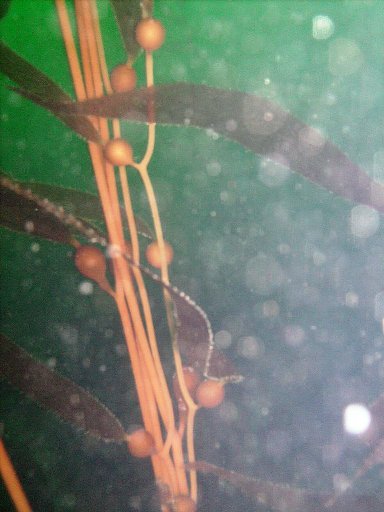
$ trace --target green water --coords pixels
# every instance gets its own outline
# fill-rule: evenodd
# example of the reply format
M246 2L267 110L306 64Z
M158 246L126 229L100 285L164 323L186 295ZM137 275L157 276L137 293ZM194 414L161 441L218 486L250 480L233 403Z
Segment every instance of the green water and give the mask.
M335 474L351 476L366 452L362 446L342 432L342 409L350 402L368 403L384 390L384 341L378 316L380 294L384 289L384 241L381 215L365 211L294 174L267 165L264 160L235 143L195 128L158 127L150 173L158 199L166 238L172 243L176 257L171 271L172 281L197 301L208 313L218 340L246 378L242 385L229 387L225 404L217 410L198 414L196 447L199 458L251 475L321 491L332 489ZM283 106L309 125L316 127L373 177L384 180L383 87L384 79L382 35L384 4L381 0L353 1L155 0L155 13L167 29L166 43L155 55L155 82L186 81L259 94ZM119 323L112 301L97 289L89 297L79 294L80 277L74 268L71 248L2 230L1 331L44 362L55 362L57 370L95 393L126 425L139 422L139 413ZM150 465L133 461L118 447L94 442L40 409L5 383L0 384L0 420L5 424L5 440L35 511L156 511ZM85 144L51 115L1 86L1 167L15 179L38 181L92 192L96 190ZM54 7L49 0L13 0L8 14L0 23L1 39L72 93ZM208 477L202 480L201 510L260 510L238 493ZM113 68L124 56L107 0L99 2L108 63ZM167 369L169 352L163 312L157 290L153 288L155 317ZM146 128L125 123L124 130L139 158L146 144ZM145 219L150 219L141 184L134 175L131 180L136 212ZM383 476L375 469L361 484L361 488L382 496ZM4 489L0 486L0 510L12 510ZM142 58L137 64L141 85L144 81Z

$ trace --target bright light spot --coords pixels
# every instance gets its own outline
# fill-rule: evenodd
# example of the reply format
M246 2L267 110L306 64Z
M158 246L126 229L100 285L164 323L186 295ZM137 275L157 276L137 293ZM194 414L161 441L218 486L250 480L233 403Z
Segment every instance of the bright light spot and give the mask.
M361 238L367 238L375 234L379 227L380 220L378 212L367 206L359 205L351 209L350 221L350 225L351 233L355 236Z
M338 38L330 43L328 53L328 59L329 69L331 73L337 76L346 76L355 73L362 65L364 61L363 55L359 47L354 41L342 38Z
M367 407L361 404L356 403L354 404L350 404L344 409L343 420L344 430L348 433L352 434L357 435L364 433L369 427L371 422L371 416L370 412Z
M328 16L322 15L317 15L312 20L312 35L314 39L319 40L324 40L328 38L333 34L334 30L334 24L332 20Z
M32 243L31 246L31 250L34 254L35 253L39 252L40 248L40 247L39 243Z
M93 283L92 283L88 281L85 281L81 282L78 288L81 295L91 295L93 292L94 287Z

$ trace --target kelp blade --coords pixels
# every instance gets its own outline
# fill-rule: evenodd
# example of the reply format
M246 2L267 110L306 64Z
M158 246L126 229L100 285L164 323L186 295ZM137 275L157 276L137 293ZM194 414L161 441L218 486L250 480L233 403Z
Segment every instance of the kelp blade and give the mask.
M97 229L104 226L104 217L98 196L88 193L59 186L30 182L22 182L14 180L0 169L0 191L3 200L0 204L0 224L11 229L42 237L62 243L71 243L71 232L65 224L48 211L38 206L36 202L25 196L32 192L34 198L38 198L41 205L46 199L55 204L56 210L63 208L65 212L71 214L93 229ZM139 217L135 216L138 233L147 239L153 239L152 231L144 220ZM33 231L26 230L27 221L33 221Z
M384 502L380 497L365 495L353 495L352 493L344 495L330 506L326 505L330 502L330 496L325 494L315 493L311 491L283 484L277 484L270 481L252 478L248 476L216 466L204 461L197 461L197 462L185 465L188 469L215 475L222 480L228 482L254 501L266 506L268 510L272 510L276 512L368 512L383 512Z
M0 71L17 84L23 90L28 91L29 99L38 104L42 101L57 101L72 102L71 98L53 81L26 60L0 41ZM100 143L100 138L98 133L89 119L85 116L80 116L77 118L61 113L54 112L55 115L70 128L87 140Z
M14 191L4 186L4 182L2 178L0 181L0 225L12 230L47 239L59 243L70 244L72 238L69 229L52 214L37 207L35 202L22 196Z
M112 6L115 14L116 19L123 42L130 61L133 62L137 56L142 50L136 41L135 34L135 28L138 22L144 17L148 17L152 16L153 7L152 0L110 0Z
M164 282L161 278L146 267L133 261L127 254L126 259L131 266L138 268L152 280L156 282L168 291L171 297L173 304L173 313L175 324L176 334L176 340L182 356L188 365L192 366L200 373L209 378L235 383L243 381L243 377L237 373L233 364L228 357L214 346L213 336L210 322L203 309L192 300L189 296L172 285Z
M268 158L301 174L313 182L340 196L352 201L370 206L380 211L384 211L384 187L370 178L359 166L355 164L336 146L317 131L267 99L252 94L187 83L176 83L137 90L127 93L118 93L100 98L71 104L55 104L48 102L45 106L59 113L82 115L93 115L112 118L123 118L140 122L148 122L148 106L155 103L155 119L157 123L164 124L190 126L212 130L227 138L237 142L261 156Z
M85 390L70 380L60 376L33 358L24 350L0 334L0 376L24 393L33 400L37 401L41 406L53 412L61 418L76 427L97 438L107 441L123 442L125 438L125 432L121 424L114 414L93 396Z

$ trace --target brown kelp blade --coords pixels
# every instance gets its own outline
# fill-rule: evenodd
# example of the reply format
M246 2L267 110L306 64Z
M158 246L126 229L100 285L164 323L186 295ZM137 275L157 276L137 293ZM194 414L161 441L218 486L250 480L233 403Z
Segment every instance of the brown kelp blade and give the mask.
M173 302L173 312L175 320L176 331L175 335L182 354L186 361L207 377L223 380L229 382L240 382L243 378L237 374L230 360L221 352L214 347L212 331L209 321L204 311L187 295L170 284L165 283L160 277L144 266L133 261L129 255L125 255L129 264L139 269L151 279L169 291ZM31 234L38 234L54 240L70 243L70 233L74 231L78 232L94 243L98 243L104 247L108 245L106 238L95 229L73 215L67 213L63 207L59 206L45 198L43 199L32 190L23 188L18 182L14 182L4 175L0 175L0 184L7 196L13 193L12 199L15 210L15 215L19 220L19 226L23 232L27 219L32 219L33 229L26 231ZM31 217L25 217L23 213L23 203L27 203L29 213L32 207ZM44 217L45 224L39 225L38 219L35 215L35 210ZM12 230L17 228L11 219L9 211L6 218ZM54 228L58 227L57 234ZM72 230L69 232L67 226Z
M159 284L169 292L173 303L173 313L175 322L176 334L176 338L181 354L188 364L194 367L207 378L221 380L235 383L243 381L243 377L237 373L233 364L227 356L215 347L213 337L211 325L209 320L203 309L198 305L186 294L173 285L165 283L161 278L146 267L133 261L127 254L126 258L131 265L138 268L151 279Z
M196 470L199 472L213 474L237 488L244 494L256 502L266 506L268 510L272 510L275 512L364 512L382 512L384 505L384 500L380 497L365 495L345 495L329 506L326 505L331 502L329 495L316 493L311 491L283 484L277 484L270 481L252 478L248 476L216 466L204 461L198 461L186 465L187 469Z
M29 92L29 98L39 104L40 101L65 102L72 102L71 98L53 81L6 45L0 41L0 72L6 75L22 89ZM55 111L54 114L71 129L87 140L100 143L100 138L98 133L89 119L85 116L81 116L75 118L64 113L59 113Z
M152 16L153 6L152 1L144 0L110 0L112 6L115 14L116 19L123 42L130 61L133 62L141 51L141 48L136 41L135 34L135 28L138 22L144 17L148 17Z
M15 191L5 186L4 177L0 177L0 225L12 230L17 231L44 238L59 243L70 244L72 239L70 231L66 225L64 224L52 214L41 208L37 207L36 202L21 195Z
M47 218L52 219L52 225L48 232L39 233L42 229L37 215L43 215L44 211L42 207L36 210L36 205L28 197L39 198L39 202L49 201L56 212L61 208L66 212L80 219L90 227L103 227L104 219L102 210L98 196L88 193L64 187L32 182L22 182L14 180L0 169L0 186L2 194L9 195L8 190L12 189L14 193L18 195L9 207L3 209L0 203L0 225L19 231L25 231L25 222L32 220L35 228L32 234L45 237L52 240L67 243L67 239L61 237L57 239L56 235L60 235L60 231L64 229L69 233L65 226L57 227L60 221L45 209ZM153 239L153 232L145 221L139 217L135 216L138 233L148 239ZM32 211L24 212L25 202L32 203Z
M95 437L106 441L123 442L126 435L122 425L112 412L108 409L91 394L70 380L60 376L33 358L24 350L0 334L0 377L5 379L33 400L37 401L41 406L53 412L61 418L76 427Z
M271 101L253 94L188 83L176 83L137 90L127 93L119 93L87 101L69 104L48 102L45 106L59 113L82 115L93 115L112 118L123 118L140 122L147 122L147 105L151 102L155 103L155 118L157 123L190 126L212 130L225 137L237 142L261 156L266 157L301 174L313 182L340 196L352 201L370 206L380 211L384 211L384 187L370 178L359 166L355 164L336 146L313 128L307 125Z
M0 3L0 19L2 19L7 13L11 3L11 0L2 0Z

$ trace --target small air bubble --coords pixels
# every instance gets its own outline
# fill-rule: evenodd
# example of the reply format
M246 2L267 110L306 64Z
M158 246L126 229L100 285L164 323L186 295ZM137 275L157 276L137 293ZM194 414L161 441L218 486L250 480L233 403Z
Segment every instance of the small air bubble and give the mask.
M78 288L79 289L79 293L83 295L90 295L93 293L94 287L93 283L92 283L88 281L85 281L81 282Z
M31 244L31 252L35 253L39 252L40 248L40 247L39 243L36 242Z
M334 32L334 24L331 18L327 16L323 15L317 15L312 20L312 35L314 39L319 40L324 40L329 38Z
M35 230L33 221L29 221L31 220L27 221L26 221L24 225L24 228L26 232L31 233Z

